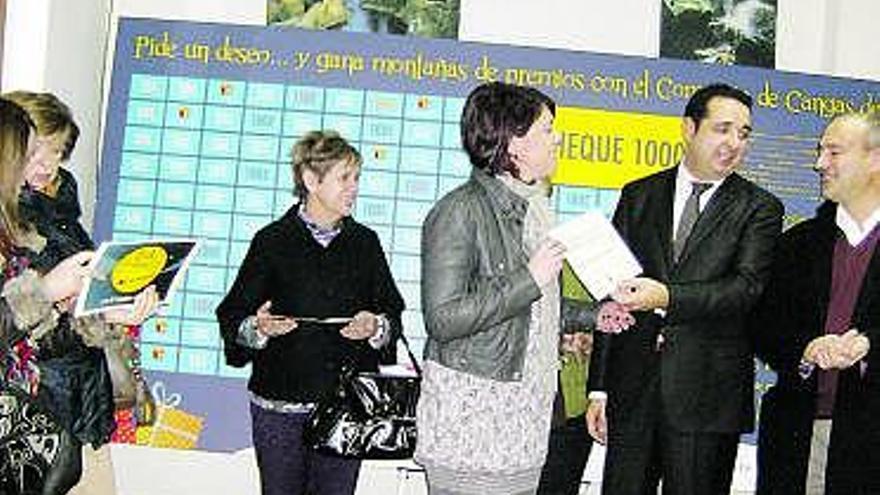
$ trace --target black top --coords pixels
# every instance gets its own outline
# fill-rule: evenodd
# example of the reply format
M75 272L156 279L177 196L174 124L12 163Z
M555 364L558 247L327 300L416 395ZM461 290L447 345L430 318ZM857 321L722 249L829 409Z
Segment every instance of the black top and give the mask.
M25 186L19 196L19 208L22 219L31 224L42 237L46 238L46 246L38 253L29 253L30 266L40 273L45 274L66 258L81 251L93 249L94 245L88 234L79 222L81 211L78 199L77 184L72 174L64 169L59 169L59 183L57 192L53 197ZM89 351L72 329L67 315L61 318L57 328L43 338L40 343L41 350L40 357L43 361L57 357L88 353Z
M393 280L377 234L349 217L343 218L341 231L326 248L314 240L293 206L282 218L257 231L230 291L216 310L224 345L227 363L232 366L242 366L251 361L253 366L248 388L260 397L293 402L312 402L333 388L341 365L350 363L364 370L375 369L380 359L380 352L372 348L366 340L354 341L343 338L339 333L340 325L324 325L301 323L292 333L272 338L263 350L249 349L235 342L241 322L266 301L272 300L272 314L300 317L352 316L362 310L386 315L391 325L392 338L381 354L384 362L393 362L396 337L401 330L400 318L404 303Z
M94 245L88 234L80 223L81 210L78 200L77 184L72 174L64 169L59 169L59 184L56 196L50 197L25 186L19 197L20 214L24 220L32 224L42 236L47 239L47 244L42 251L31 260L34 267L42 273L47 272L65 258L84 250L93 249Z

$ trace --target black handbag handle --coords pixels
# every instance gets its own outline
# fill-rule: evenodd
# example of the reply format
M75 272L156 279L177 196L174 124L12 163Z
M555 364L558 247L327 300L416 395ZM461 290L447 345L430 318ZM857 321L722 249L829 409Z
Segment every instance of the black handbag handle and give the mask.
M402 329L399 336L403 343L409 358L415 371L417 376L420 378L422 377L422 372L421 368L416 359L411 349L408 341Z

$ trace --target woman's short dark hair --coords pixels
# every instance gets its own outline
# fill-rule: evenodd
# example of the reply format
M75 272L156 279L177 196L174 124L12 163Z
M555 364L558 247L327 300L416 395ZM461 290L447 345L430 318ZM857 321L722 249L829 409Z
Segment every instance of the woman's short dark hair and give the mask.
M518 171L508 152L508 145L514 136L520 137L526 134L545 108L555 115L555 102L537 89L496 82L481 85L472 91L466 100L461 119L461 130L462 144L474 167L486 170L491 176L503 171L518 177Z

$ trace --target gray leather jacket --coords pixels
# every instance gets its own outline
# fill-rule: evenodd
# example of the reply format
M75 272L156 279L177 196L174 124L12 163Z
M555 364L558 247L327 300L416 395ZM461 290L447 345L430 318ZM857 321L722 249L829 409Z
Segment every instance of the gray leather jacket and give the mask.
M468 181L442 198L429 213L424 224L422 240L422 307L428 339L425 346L424 357L450 368L499 381L516 381L520 379L527 344L532 302L542 295L527 267L529 259L522 247L523 226L527 203L496 179L479 169L474 169ZM563 328L592 326L595 320L594 312L587 304L565 300L562 309Z

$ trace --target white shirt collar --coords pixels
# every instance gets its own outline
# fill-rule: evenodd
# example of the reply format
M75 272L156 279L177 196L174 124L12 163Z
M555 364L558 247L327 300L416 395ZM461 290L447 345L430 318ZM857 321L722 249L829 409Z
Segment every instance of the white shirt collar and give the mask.
M873 230L880 222L880 208L876 209L866 220L863 226L858 223L852 216L842 205L838 205L836 212L836 225L840 228L850 245L855 247L863 241Z
M697 182L709 183L713 185L704 193L705 197L711 196L711 195L723 182L726 178L715 180L702 180L695 177L687 168L683 160L678 169L676 180L676 190L684 189L685 194L690 194L692 183Z
M711 198L720 185L723 183L724 179L713 181L702 181L694 177L682 162L679 164L677 172L673 200L673 236L677 232L681 215L682 215L685 204L692 191L692 182L704 182L713 184L700 196L699 207L700 211L703 211Z

